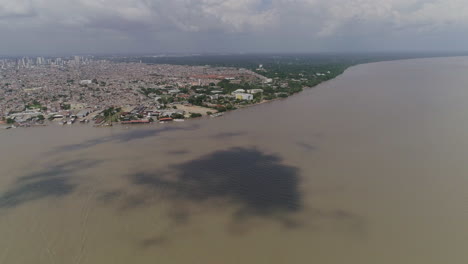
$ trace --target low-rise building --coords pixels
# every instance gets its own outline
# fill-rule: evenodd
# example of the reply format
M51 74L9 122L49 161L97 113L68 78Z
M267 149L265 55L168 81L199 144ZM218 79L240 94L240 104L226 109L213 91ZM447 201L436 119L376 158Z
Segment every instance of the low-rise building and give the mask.
M233 93L232 91L232 95L239 94L239 93L243 93L247 92L243 89L239 89L235 90Z
M253 100L253 96L252 94L242 93L238 93L234 96L236 96L236 99L241 100L246 100L248 101Z
M263 93L263 89L251 89L247 91L248 93L252 94Z
M81 80L80 83L80 85L88 85L92 83L92 80Z
M87 116L91 113L91 110L87 109L85 109L80 111L75 115L79 118L83 118Z

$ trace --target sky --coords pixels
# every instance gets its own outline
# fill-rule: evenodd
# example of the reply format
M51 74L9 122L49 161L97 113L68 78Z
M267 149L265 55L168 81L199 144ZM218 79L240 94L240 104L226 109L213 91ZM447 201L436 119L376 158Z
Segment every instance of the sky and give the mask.
M156 53L200 53L315 52L438 51L468 51L468 0L0 0L0 55L42 54L47 55L69 54Z

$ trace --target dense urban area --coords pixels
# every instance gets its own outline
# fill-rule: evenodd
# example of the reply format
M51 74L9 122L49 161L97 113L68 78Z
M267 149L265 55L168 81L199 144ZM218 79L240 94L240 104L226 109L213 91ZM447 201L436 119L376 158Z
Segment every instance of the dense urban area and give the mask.
M195 65L188 61L185 65L174 63L159 63L143 58L100 58L88 56L74 56L63 58L26 57L0 59L0 123L5 128L25 127L52 124L71 125L77 123L89 123L99 126L110 126L117 123L126 124L145 124L155 122L162 123L206 116L215 117L221 116L223 112L286 97L335 77L343 72L346 67L342 65L329 65L325 67L308 68L300 64L283 63L249 64L244 67L235 64L226 66L214 63L210 65Z

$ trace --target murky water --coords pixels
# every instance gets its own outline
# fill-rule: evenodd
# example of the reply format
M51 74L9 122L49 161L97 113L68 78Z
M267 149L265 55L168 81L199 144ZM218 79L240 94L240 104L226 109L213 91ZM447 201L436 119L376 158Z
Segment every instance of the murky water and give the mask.
M183 123L134 127L95 128L87 126L33 128L0 131L1 154L0 201L0 263L339 263L418 263L431 264L468 262L468 124L468 58L441 58L378 63L353 67L337 79L288 99L233 112L220 118L191 121Z

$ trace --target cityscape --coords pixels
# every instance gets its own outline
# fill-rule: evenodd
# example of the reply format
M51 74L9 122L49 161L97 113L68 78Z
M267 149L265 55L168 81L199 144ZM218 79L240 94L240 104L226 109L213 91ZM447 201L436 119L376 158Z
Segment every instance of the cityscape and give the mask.
M221 68L198 66L158 65L149 65L138 63L115 63L105 60L96 60L86 57L75 56L68 59L57 58L47 59L38 56L36 59L26 58L16 60L1 60L1 99L0 114L4 122L18 126L44 125L47 119L62 124L71 124L77 121L87 122L93 121L98 125L108 125L113 121L119 121L137 123L146 123L163 118L169 122L173 117L177 120L211 114L238 106L252 103L254 93L262 92L261 88L247 91L241 89L228 94L216 84L222 81L227 81L237 85L245 82L256 84L272 83L272 80L245 69ZM109 109L119 110L110 113Z
M302 90L307 84L308 78L265 77L272 74L261 64L255 69L230 67L160 64L149 64L140 62L120 62L110 59L104 59L87 56L75 56L64 58L24 57L16 59L0 59L0 109L1 125L8 129L18 127L41 126L51 124L91 123L97 126L109 126L116 123L129 124L145 124L155 122L183 121L187 119L205 116L216 117L221 116L224 112L289 96ZM330 71L314 73L313 79L325 79L333 77Z

